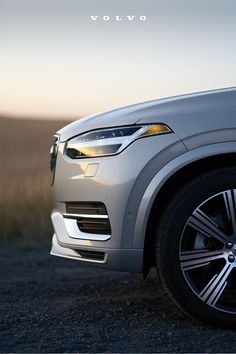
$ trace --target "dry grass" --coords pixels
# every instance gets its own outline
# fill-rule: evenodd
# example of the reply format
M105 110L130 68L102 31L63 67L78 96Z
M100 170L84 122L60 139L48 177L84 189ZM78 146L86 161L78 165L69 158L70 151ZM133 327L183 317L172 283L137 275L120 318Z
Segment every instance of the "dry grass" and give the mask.
M2 118L0 118L0 241L23 240L42 240L51 236L52 230L50 219L50 212L53 206L52 195L50 186L52 177L49 168L49 150L53 140L53 134L61 127L69 123L61 121L39 121Z

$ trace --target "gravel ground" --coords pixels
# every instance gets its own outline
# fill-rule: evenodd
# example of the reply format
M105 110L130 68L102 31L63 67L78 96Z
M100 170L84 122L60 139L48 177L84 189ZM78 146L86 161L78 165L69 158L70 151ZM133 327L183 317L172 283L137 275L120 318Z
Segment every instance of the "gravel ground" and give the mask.
M144 282L141 275L106 271L81 265L76 262L49 256L47 247L39 246L27 252L4 246L0 248L0 293L1 297L0 310L0 352L140 352L236 352L236 340L235 331L215 329L200 324L185 317L168 299L156 280L152 277Z

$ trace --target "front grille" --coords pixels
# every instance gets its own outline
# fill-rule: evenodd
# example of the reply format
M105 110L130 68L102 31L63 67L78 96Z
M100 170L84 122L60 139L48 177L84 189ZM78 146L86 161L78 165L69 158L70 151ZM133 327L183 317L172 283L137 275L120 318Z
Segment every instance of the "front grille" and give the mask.
M55 135L55 139L54 143L51 148L50 151L50 169L52 173L53 176L51 185L52 184L54 183L55 173L56 164L58 149L60 141L60 137Z
M64 217L72 219L76 219L78 227L80 231L85 233L96 234L111 235L111 230L110 223L105 205L100 202L70 202L66 204L66 213Z

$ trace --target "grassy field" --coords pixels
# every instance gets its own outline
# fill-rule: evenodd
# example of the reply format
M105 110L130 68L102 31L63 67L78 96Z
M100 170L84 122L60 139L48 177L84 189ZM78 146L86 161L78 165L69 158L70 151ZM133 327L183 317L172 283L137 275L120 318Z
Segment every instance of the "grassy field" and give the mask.
M28 120L5 118L1 117L0 120L0 242L15 240L24 241L37 240L43 240L51 236L52 230L50 219L50 212L53 205L51 187L51 173L49 169L49 150L53 140L53 133L69 122L61 121Z

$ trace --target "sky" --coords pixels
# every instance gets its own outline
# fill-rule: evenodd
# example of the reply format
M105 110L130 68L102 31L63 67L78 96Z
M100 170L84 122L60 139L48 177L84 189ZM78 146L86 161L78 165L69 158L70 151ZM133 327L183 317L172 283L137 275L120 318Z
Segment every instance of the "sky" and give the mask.
M186 93L226 87L236 86L236 0L74 0L0 0L0 114L19 117L62 118L72 119L117 107L143 101ZM122 21L114 21L114 16L122 16ZM110 16L110 21L103 21L102 16ZM127 16L135 16L134 21L128 21ZM146 16L146 21L140 21L139 16ZM99 16L96 21L92 21L91 16Z

